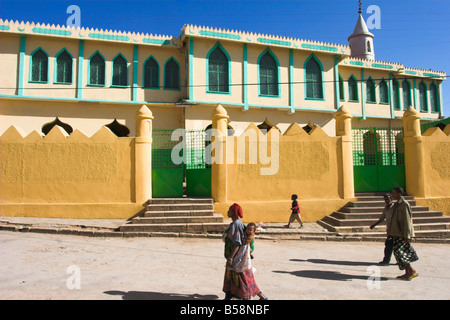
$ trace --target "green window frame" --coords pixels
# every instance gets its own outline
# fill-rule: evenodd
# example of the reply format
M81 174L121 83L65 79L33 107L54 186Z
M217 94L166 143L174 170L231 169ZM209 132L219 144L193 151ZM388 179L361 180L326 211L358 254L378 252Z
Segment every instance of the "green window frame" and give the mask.
M306 99L313 99L322 100L324 99L323 78L323 69L322 65L318 59L312 54L305 62L304 68L305 70L305 95Z
M157 61L154 57L151 56L147 58L148 59L144 62L143 83L143 87L146 88L155 89L159 89L159 65Z
M387 83L384 79L380 81L379 86L379 91L380 101L378 101L382 104L389 104L389 94L388 85Z
M393 96L392 95L393 102L393 106L394 110L400 110L400 89L398 80L394 79L392 79L392 86L393 86L392 90Z
M172 57L170 58L169 58L165 64L164 69L164 89L167 90L180 90L180 70L178 62Z
M356 78L352 75L351 75L347 82L348 82L348 89L349 97L349 101L354 102L358 102L359 100L358 86L358 82Z
M106 69L106 65L104 57L103 57L99 51L97 51L90 57L89 62L89 81L88 85L95 86L105 86L106 77L105 75Z
M208 71L207 77L208 89L207 91L213 93L230 93L230 59L228 54L218 42L210 51L207 55L207 59L208 65L207 69Z
M402 83L403 102L403 109L406 110L407 110L409 106L412 106L411 86L411 85L408 80L404 80Z
M376 103L376 88L374 80L370 77L369 78L366 82L366 102L371 103Z
M276 58L272 52L267 48L259 57L258 61L259 79L259 95L264 96L279 97L279 81L278 62Z
M49 74L48 66L48 62L49 58L47 53L40 47L33 51L31 55L30 72L30 82L44 83L48 83L48 72Z
M427 91L427 87L426 85L422 80L419 84L419 98L420 112L428 112L428 104Z
M57 54L55 58L56 62L55 71L55 83L60 84L72 84L73 80L73 57L65 48Z
M128 63L124 56L123 55L119 53L113 60L112 65L112 83L111 81L112 86L119 87L127 87L128 85Z
M436 113L440 112L439 101L439 92L438 87L434 82L430 84L430 106L431 112Z
M339 95L340 101L345 101L345 95L344 97L345 92L344 85L344 81L340 74L339 76L338 84L339 86Z

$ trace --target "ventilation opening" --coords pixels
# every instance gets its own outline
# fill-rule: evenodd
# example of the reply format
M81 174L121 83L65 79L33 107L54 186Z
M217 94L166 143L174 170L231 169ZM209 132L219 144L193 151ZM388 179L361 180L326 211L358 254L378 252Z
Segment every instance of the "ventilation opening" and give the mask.
M73 132L73 128L68 124L61 122L57 116L56 119L52 122L46 124L45 123L41 129L42 133L45 135L46 135L52 130L54 126L58 126L64 129L69 135Z
M268 121L267 118L266 118L263 123L262 123L256 126L265 134L271 129L274 128L280 131L280 129L275 125Z
M118 137L128 137L130 133L130 130L124 125L120 124L117 120L118 119L113 119L115 120L111 123L106 125L104 125L108 128Z

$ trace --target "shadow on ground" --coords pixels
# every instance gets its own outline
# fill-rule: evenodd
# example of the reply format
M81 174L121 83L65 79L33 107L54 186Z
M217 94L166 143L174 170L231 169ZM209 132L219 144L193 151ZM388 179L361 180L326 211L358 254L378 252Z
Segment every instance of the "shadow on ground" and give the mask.
M334 271L314 270L300 270L298 271L290 271L292 272L284 271L273 271L274 273L285 274L290 274L299 277L315 279L324 280L340 281L363 280L367 280L371 275L357 275L345 274L338 272ZM388 278L380 277L379 280L384 281L388 280Z
M104 293L109 295L122 296L122 300L216 300L220 298L216 295L211 295L189 294L168 293L154 292L132 291L125 292L125 291L110 290L112 291L105 291Z

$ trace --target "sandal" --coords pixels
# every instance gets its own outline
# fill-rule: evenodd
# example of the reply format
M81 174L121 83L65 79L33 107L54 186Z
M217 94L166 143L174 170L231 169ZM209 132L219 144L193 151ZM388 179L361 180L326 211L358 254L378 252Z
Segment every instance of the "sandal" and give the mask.
M412 274L412 275L408 277L408 280L410 280L418 276L418 273L416 273Z

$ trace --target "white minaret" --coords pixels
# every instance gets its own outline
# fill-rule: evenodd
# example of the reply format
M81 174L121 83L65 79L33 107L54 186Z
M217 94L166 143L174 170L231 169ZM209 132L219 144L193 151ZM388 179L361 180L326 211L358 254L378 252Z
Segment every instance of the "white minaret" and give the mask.
M370 33L366 24L361 14L362 13L361 6L361 1L359 1L359 16L356 25L352 34L348 38L349 43L351 50L351 57L371 60L375 60L374 48L373 44L374 34Z

